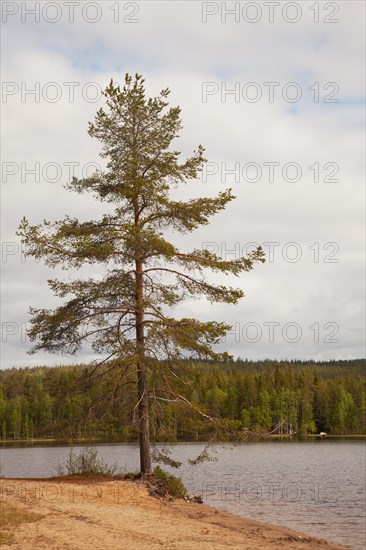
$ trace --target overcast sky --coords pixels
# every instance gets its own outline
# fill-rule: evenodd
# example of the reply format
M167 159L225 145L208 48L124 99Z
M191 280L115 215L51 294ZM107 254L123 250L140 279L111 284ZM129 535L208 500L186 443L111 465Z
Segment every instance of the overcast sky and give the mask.
M183 131L174 146L186 158L200 143L206 148L207 166L201 178L184 189L182 197L212 195L229 186L237 197L211 224L188 236L173 236L183 250L206 247L232 258L251 248L251 243L262 244L268 261L238 279L219 279L242 288L247 296L236 306L190 301L181 305L173 314L229 322L234 328L220 348L246 359L331 359L364 357L364 266L364 129L365 5L362 1L330 2L98 2L2 2L2 367L80 362L91 358L87 351L76 357L25 354L30 347L25 334L29 307L50 307L56 303L46 283L48 277L73 278L76 274L48 268L23 255L15 232L23 215L33 224L63 218L67 213L82 220L95 219L108 208L85 195L77 196L63 189L73 169L77 177L101 163L99 143L88 136L87 126L103 103L100 92L112 79L122 83L125 72L143 74L149 96L157 95L165 86L171 89L170 104L182 108Z

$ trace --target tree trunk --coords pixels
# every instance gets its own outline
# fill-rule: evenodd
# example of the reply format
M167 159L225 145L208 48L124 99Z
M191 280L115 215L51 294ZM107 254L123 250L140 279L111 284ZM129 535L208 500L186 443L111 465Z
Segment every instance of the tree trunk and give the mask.
M146 474L151 473L152 469L151 465L150 444L149 415L149 409L148 392L146 374L146 368L144 358L144 331L143 320L144 316L143 299L142 262L136 262L136 303L137 307L136 318L136 331L137 353L138 357L137 362L138 392L139 435L140 457L140 469L142 474Z
M151 473L152 469L151 467L150 446L149 419L149 410L147 390L145 366L140 362L138 364L138 394L139 404L138 408L139 416L139 435L140 457L140 469L142 474L146 474Z

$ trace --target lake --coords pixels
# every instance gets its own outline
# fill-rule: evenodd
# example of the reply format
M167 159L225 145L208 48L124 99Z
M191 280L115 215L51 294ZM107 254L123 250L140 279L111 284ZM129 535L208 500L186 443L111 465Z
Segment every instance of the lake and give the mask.
M187 461L200 453L204 446L197 443L179 443L171 446L171 457L183 463L181 467L173 470L165 465L161 467L181 477L189 492L202 495L204 502L242 516L287 527L359 550L366 548L365 525L365 495L366 449L364 440L343 440L315 439L305 442L284 440L259 442L248 445L233 446L218 444L212 447L210 453L217 460L208 461L192 466ZM57 474L57 464L65 462L69 452L68 446L35 445L30 447L13 447L5 446L0 448L0 459L2 466L2 475L6 477L50 477ZM136 444L96 444L98 456L110 464L115 463L124 471L138 471L139 452ZM85 445L77 445L76 450L83 449Z

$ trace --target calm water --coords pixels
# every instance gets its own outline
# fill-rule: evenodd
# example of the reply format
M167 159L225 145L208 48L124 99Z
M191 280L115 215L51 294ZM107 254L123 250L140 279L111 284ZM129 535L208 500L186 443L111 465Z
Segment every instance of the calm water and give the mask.
M366 543L365 493L366 449L364 441L345 441L316 440L309 442L260 442L246 446L231 447L217 444L211 453L217 460L192 466L187 463L187 459L196 457L203 449L202 444L190 443L175 444L172 448L172 457L184 463L180 469L173 472L181 477L189 492L202 495L205 502L242 516L253 518L269 523L281 525L341 544L356 550L364 550ZM67 446L35 446L14 448L4 447L0 449L3 477L48 477L56 475L57 464L66 460L69 450ZM127 471L138 470L138 447L134 444L97 444L99 457L110 463L117 463L120 469Z

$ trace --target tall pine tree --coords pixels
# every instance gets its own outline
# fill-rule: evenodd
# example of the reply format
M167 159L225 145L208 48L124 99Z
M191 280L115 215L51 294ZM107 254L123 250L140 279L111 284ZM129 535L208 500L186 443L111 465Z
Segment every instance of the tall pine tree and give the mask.
M35 343L30 353L40 350L57 353L75 354L86 340L91 341L94 352L104 358L95 365L104 364L116 369L121 383L136 382L137 390L135 410L139 426L140 464L142 474L151 472L149 409L151 399L176 400L181 397L174 388L174 365L185 353L203 359L222 359L226 355L213 352L212 345L217 344L230 327L220 322L202 322L196 319L184 318L178 319L167 314L168 308L174 306L187 296L207 298L211 302L237 303L243 295L242 290L207 282L206 270L236 275L252 269L254 262L264 261L261 247L246 256L228 261L207 250L181 251L164 236L163 230L172 229L186 234L209 222L209 217L221 211L234 198L230 189L222 192L216 198L200 198L183 201L172 200L169 193L172 188L197 178L204 164L204 150L201 145L183 164L179 162L180 153L169 147L181 130L180 107L168 108L169 89L164 89L158 97L146 99L143 77L126 75L123 88L111 81L104 93L107 108L98 110L94 122L89 124L89 135L98 139L102 144L101 156L108 161L105 169L83 179L74 178L66 187L79 193L91 192L100 200L114 204L114 213L103 215L102 219L83 222L67 216L62 221L48 222L32 226L24 217L18 231L26 247L27 254L44 260L49 267L79 268L86 264L102 264L103 279L81 278L69 283L54 279L48 284L57 297L70 298L54 310L30 308L31 316L30 340ZM164 387L153 387L153 373L157 368L163 370Z

